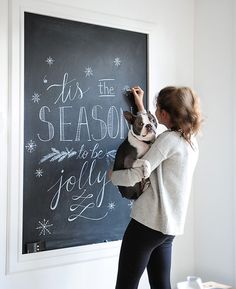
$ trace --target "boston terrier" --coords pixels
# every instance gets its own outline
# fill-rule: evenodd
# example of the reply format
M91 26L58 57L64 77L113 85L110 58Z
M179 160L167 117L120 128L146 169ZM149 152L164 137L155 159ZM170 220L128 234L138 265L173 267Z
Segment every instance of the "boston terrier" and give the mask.
M124 113L125 118L131 126L131 127L128 133L128 136L124 141L119 147L116 154L114 164L113 171L137 167L142 167L144 171L144 179L140 182L131 187L117 186L122 196L128 199L137 199L142 193L147 184L146 178L148 178L151 172L150 165L147 161L140 159L149 149L151 145L154 141L156 137L157 122L155 117L149 112L141 113L135 115L130 112L126 111Z

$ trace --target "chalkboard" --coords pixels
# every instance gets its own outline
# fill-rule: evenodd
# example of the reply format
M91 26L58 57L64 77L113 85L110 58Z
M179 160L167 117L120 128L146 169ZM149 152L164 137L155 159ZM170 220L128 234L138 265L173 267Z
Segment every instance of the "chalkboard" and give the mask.
M123 116L123 110L135 110L132 97L129 92L129 88L138 84L147 92L147 34L40 15L26 12L24 16L24 136L23 213L23 253L32 252L26 249L36 242L44 245L39 247L47 250L98 243L122 239L125 228L128 222L132 203L121 197L117 189L109 182L108 171L112 164L117 148L127 135L128 125Z

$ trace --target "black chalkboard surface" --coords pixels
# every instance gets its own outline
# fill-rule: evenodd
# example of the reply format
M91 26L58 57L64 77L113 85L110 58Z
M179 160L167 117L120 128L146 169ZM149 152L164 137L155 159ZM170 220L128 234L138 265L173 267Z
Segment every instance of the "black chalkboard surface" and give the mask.
M29 13L25 13L24 34L24 166L23 193L23 253L31 252L27 249L36 241L45 250L112 241L121 239L128 221L132 204L121 197L116 187L111 184L108 177L108 171L112 164L118 146L127 137L128 125L123 116L123 110L135 110L128 88L138 84L147 92L147 38L146 34L73 21Z

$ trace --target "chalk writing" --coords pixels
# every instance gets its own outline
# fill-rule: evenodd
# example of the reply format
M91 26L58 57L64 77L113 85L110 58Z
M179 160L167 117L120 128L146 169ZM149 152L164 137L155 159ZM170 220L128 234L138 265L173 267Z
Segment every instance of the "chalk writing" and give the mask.
M89 219L94 220L94 218L88 215L88 211L95 207L100 208L102 204L104 199L105 189L106 185L111 181L106 181L107 170L96 172L96 159L91 162L85 161L82 166L81 170L78 176L72 175L65 179L64 178L64 170L61 171L61 175L57 181L48 189L48 192L52 192L52 196L50 204L50 209L54 210L58 207L62 194L68 193L72 191L77 190L82 193L73 196L72 199L74 201L79 201L79 203L73 204L69 207L73 211L77 211L75 219L75 213L73 214L73 218L69 216L68 220L71 221L81 217ZM93 193L89 193L90 188L92 188ZM105 215L98 218L99 219L104 218Z
M77 142L81 141L81 136L89 142L93 140L98 142L106 138L115 139L118 137L123 140L125 136L125 131L127 131L129 126L126 120L124 120L123 113L123 109L112 106L105 109L100 105L94 105L90 111L84 106L81 106L76 114L76 119L71 120L71 114L74 110L73 106L61 106L52 110L47 106L42 106L39 111L39 119L43 124L42 128L43 132L37 134L39 140L43 142L48 142L53 140L57 134L59 137L58 142L70 142L74 141ZM54 118L50 116L56 114L58 114L59 121L55 122ZM55 129L58 129L58 134L55 133ZM66 136L70 134L70 138Z
M99 97L115 97L114 88L114 86L112 85L115 79L100 79L99 82L98 86L99 88Z
M68 80L69 76L67 72L65 72L63 78L62 83L56 83L51 85L47 87L47 91L51 90L53 88L59 88L59 93L54 103L55 104L60 101L61 103L65 103L68 101L73 101L82 99L85 93L88 92L89 88L87 90L83 91L80 86L78 81L75 80L77 79Z
M54 161L61 162L67 159L71 158L76 157L76 159L83 159L83 160L88 158L101 160L105 158L109 165L111 161L115 159L116 150L106 151L108 150L101 149L99 148L99 144L97 143L91 148L86 148L85 144L82 144L79 149L77 151L73 149L74 148L68 149L66 146L65 150L61 151L55 148L51 148L51 152L42 157L39 163L42 163L47 161L54 162Z

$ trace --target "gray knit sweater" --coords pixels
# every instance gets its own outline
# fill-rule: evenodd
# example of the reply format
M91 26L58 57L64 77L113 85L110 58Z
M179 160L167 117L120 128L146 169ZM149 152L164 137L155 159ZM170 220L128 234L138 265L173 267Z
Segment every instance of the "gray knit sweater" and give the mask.
M186 215L191 187L193 173L198 157L198 147L195 137L192 138L192 147L178 132L167 130L159 135L154 143L149 150L142 158L150 162L152 172L150 176L150 180L151 184L138 199L134 201L131 213L131 217L137 221L150 228L161 232L165 234L174 235L178 235L183 234ZM111 179L113 185L132 186L136 183L141 181L143 177L143 168L131 168L112 172Z

